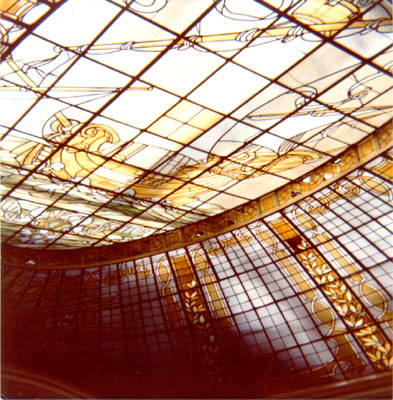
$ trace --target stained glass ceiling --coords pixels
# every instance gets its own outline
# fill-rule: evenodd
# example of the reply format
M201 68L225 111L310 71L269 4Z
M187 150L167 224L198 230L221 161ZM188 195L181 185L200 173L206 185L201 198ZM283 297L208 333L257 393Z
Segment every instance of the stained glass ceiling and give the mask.
M299 178L374 132L391 118L391 6L389 1L323 1L179 0L64 0L1 1L2 62L0 68L2 191L2 240L12 245L43 248L64 248L96 246L137 239L187 225L248 202Z

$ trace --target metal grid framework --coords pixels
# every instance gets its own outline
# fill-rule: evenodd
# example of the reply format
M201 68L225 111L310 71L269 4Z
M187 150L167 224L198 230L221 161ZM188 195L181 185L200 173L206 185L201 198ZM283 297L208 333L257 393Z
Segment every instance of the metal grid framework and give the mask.
M36 1L20 0L3 3L1 29L5 36L0 89L1 108L8 111L1 116L2 152L2 237L8 244L46 249L96 246L137 239L186 225L243 204L302 176L364 138L388 121L390 108L391 22L389 1L343 1L339 2L282 0L278 1L207 1L185 2L153 0L148 7L144 2L115 0L75 1Z
M328 380L337 381L385 371L391 367L392 313L391 239L393 230L392 188L387 167L392 168L392 158L386 153L326 188L272 215L242 228L187 247L128 262L96 268L65 270L51 270L3 267L3 325L28 347L34 337L48 350L43 352L48 358L64 352L69 358L75 349L79 354L98 354L114 359L129 360L152 371L172 371L177 368L186 370L197 359L198 370L218 380L226 365L242 359L262 360L263 366L278 365L296 375L309 376L308 384Z

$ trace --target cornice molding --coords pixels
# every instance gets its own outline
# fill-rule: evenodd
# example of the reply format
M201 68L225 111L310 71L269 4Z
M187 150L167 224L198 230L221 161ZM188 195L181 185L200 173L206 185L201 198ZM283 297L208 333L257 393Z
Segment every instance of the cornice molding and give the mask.
M381 154L392 146L392 119L361 141L317 168L288 184L243 205L206 219L168 232L125 243L118 243L106 246L64 250L47 250L26 248L2 244L2 252L3 264L8 266L41 269L58 269L87 268L132 260L183 247L187 245L194 244L241 227L278 211L320 190L343 177Z

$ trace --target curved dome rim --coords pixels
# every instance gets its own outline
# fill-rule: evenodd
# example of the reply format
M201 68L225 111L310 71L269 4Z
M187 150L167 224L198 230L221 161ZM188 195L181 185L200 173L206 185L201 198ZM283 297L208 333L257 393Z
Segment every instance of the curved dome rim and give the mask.
M320 190L373 159L377 157L391 147L392 139L392 119L365 138L316 168L295 180L243 205L194 223L164 233L154 234L144 238L124 243L118 243L96 247L81 247L69 249L35 249L2 243L3 265L40 269L65 269L94 267L137 259L176 249L214 237L220 234L232 231L270 215ZM313 187L302 192L292 191L295 187L300 189L300 184L308 177L316 176L326 168L344 158L355 159L355 161L346 168L328 179L324 178ZM280 196L290 193L290 197L285 201L279 201ZM219 230L209 231L208 228L219 226ZM292 192L297 195L291 197Z

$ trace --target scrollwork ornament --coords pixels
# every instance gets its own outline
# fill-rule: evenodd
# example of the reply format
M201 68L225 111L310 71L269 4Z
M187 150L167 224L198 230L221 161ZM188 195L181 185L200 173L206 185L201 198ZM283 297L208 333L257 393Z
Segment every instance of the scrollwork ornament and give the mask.
M312 172L310 175L310 183L314 186L320 185L325 179L325 177L322 169L322 171L319 172L319 171Z
M351 183L340 181L334 184L334 190L338 192L339 194L348 199L354 198L360 194L360 188L356 185Z
M109 268L107 273L103 275L102 280L104 284L108 286L112 286L118 283L123 280L125 276L124 271L125 270L120 269L118 274L117 270L112 268Z
M356 3L360 8L362 8L370 6L373 2L373 0L357 0Z
M328 211L328 207L330 203L330 199L326 201L328 196L324 196L323 198L319 198L318 200L308 199L304 200L301 204L303 210L309 214L315 215L318 214L323 214ZM336 198L334 197L333 201ZM331 194L330 192L329 195Z
M299 26L295 26L295 27L290 28L288 32L281 40L284 43L286 43L292 40L302 36L307 32L303 27Z
M241 245L246 245L250 244L254 242L254 239L252 235L250 235L247 231L241 230L239 230L235 232L235 235Z
M5 220L10 222L15 221L16 221L21 217L22 213L22 209L18 201L11 199L7 198L0 203L0 217L4 217Z
M138 263L134 268L129 268L128 270L130 275L135 278L146 278L150 276L152 272L150 267L146 265L141 262L142 263Z
M381 19L374 20L372 21L368 24L366 26L360 33L362 35L368 34L368 33L377 31L378 32L382 32L386 31L386 27L382 24L386 19L385 18L381 18Z
M149 14L156 13L163 9L167 5L168 1L169 0L136 0L131 2L129 1L124 2L126 3L130 3L128 6L130 9L136 12L144 14L146 13Z
M222 251L218 243L211 243L207 248L206 246L206 251L209 255L213 255L217 256L222 253Z
M244 210L245 214L249 217L253 217L257 215L258 211L258 210L255 204L254 203L250 203L250 204L245 205Z
M289 187L285 187L279 190L278 195L279 200L280 204L288 202L290 199L291 201L293 191L290 185Z
M381 147L383 148L387 146L392 144L392 133L391 129L383 129L378 135L378 140Z
M278 247L278 243L276 237L266 230L261 228L262 227L259 227L255 229L255 231L257 238L269 248L271 249L273 254L277 252Z
M389 200L393 200L393 190L391 186L377 177L367 176L361 173L356 177L360 182L362 187L366 190L370 191L378 196L387 196Z
M150 267L140 262L135 266L131 266L127 267L127 262L120 265L124 267L119 269L119 274L116 270L109 268L109 271L103 276L103 280L104 284L109 285L107 286L113 285L121 281L128 276L134 278L146 278L150 276L152 272Z
M357 158L356 152L353 150L348 150L341 158L340 167L341 171L345 171L346 170L356 163L358 161Z
M180 51L189 50L187 49L192 48L198 51L205 52L209 51L200 46L197 46L197 42L198 43L202 41L202 37L198 35L192 35L182 40L175 48Z
M293 209L291 215L292 213L293 218L305 229L305 234L310 237L312 237L319 234L320 233L317 229L317 227L314 221L305 213L303 209L296 205Z
M261 33L261 30L257 28L252 28L252 29L241 32L236 36L235 40L242 42L246 42L250 41L256 37Z

